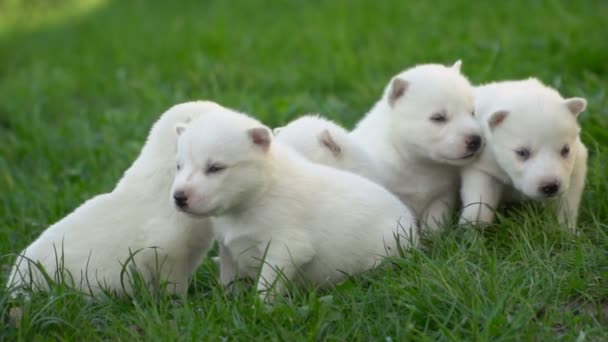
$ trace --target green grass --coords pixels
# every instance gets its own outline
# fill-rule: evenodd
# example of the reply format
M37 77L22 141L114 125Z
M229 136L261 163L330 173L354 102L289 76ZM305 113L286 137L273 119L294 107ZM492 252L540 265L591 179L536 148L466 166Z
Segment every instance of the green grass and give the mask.
M558 88L565 96L585 96L589 101L588 111L582 115L583 137L591 152L589 177L582 207L580 236L572 237L560 232L537 208L518 208L505 214L496 225L478 235L452 226L443 234L431 238L423 249L327 291L301 290L272 307L263 306L249 289L238 295L226 295L217 282L218 270L207 260L196 273L187 298L180 300L142 293L130 300L107 298L90 301L68 289L56 288L49 294L36 294L29 302L9 300L4 285L12 257L0 258L0 340L220 340L433 340L608 340L608 159L608 48L607 1L530 1L476 2L457 0L435 3L424 1L179 1L28 1L0 0L0 255L21 251L44 229L91 196L110 190L138 153L149 128L158 115L174 103L203 97L251 113L274 127L307 112L320 112L350 127L373 105L390 76L411 65L426 62L452 63L462 57L464 71L474 83L534 75Z

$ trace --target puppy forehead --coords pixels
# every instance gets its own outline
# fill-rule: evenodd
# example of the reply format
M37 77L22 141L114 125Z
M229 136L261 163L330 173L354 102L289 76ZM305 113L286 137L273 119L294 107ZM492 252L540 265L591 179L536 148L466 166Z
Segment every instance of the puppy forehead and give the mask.
M276 138L280 141L288 143L309 143L318 144L318 136L325 130L329 131L333 139L339 141L340 143L348 141L348 132L342 127L328 120L322 118L305 116L292 122L280 130L276 136Z
M342 132L346 133L346 130L340 126L326 119L319 117L308 116L304 116L295 120L286 126L282 128L277 136L284 135L281 133L291 134L295 133L302 132L306 134L317 134L321 132L325 129L329 130L333 134L343 133Z
M447 75L431 77L432 75L426 78L421 76L412 79L410 90L413 97L425 102L428 106L443 107L445 110L458 112L463 110L468 111L472 110L474 105L474 97L473 88L466 78L450 70Z
M504 121L505 126L513 127L514 133L521 132L517 135L523 135L533 137L540 141L551 141L556 140L572 139L578 135L579 126L575 117L569 113L563 104L552 101L542 101L535 99L531 99L526 102L514 103L509 111L509 117Z
M322 128L329 125L329 121L326 120L319 117L311 116L305 116L297 119L291 122L287 127L291 127L305 129L309 129Z
M576 139L578 130L554 120L545 123L539 122L518 122L513 118L509 118L496 128L495 137L496 141L502 141L501 145L505 144L513 148L524 147L532 148L537 151L546 149L557 151L564 143L571 143Z
M247 137L244 131L220 129L221 127L207 125L204 129L195 129L198 127L189 127L180 138L178 144L178 154L183 158L191 158L197 162L205 162L209 159L219 158L224 159L229 159L247 151Z
M282 141L290 141L298 139L312 139L323 130L323 126L317 123L302 121L298 121L290 123L286 126L282 127L276 135L276 138Z

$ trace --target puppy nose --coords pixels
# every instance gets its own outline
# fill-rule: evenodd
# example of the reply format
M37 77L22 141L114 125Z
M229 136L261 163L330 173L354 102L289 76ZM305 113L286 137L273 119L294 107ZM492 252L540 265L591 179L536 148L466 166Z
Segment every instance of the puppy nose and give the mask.
M560 182L558 181L552 181L545 183L541 184L539 188L539 192L545 196L548 197L554 196L558 191L560 187Z
M466 146L468 151L473 152L474 152L478 151L481 146L482 140L481 136L479 135L472 135L466 138Z
M184 191L176 191L173 196L176 206L180 207L178 208L183 208L187 207L187 205L188 197Z

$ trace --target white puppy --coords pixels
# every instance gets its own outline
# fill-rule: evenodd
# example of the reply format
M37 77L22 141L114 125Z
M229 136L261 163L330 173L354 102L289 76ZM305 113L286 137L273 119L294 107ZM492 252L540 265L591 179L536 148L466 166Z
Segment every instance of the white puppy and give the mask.
M447 218L457 199L459 184L459 168L473 161L482 148L483 142L479 125L474 118L473 88L468 81L460 72L460 60L451 67L434 64L421 65L407 70L395 76L386 88L383 96L372 109L359 123L351 135L364 146L375 160L376 166L383 172L378 181L395 194L405 203L412 207L422 226L437 229Z
M94 295L105 289L120 294L131 293L131 271L135 266L148 286L157 286L162 282L168 282L168 290L173 293L186 293L189 278L206 253L213 239L209 220L195 218L175 211L171 202L167 199L175 173L175 162L176 142L174 128L177 123L183 122L214 109L219 106L211 102L192 102L174 106L162 115L154 125L140 154L111 193L99 195L87 201L64 218L46 229L17 259L8 283L9 287L31 287L35 290L44 290L49 287L41 272L30 261L40 264L53 281L61 281Z
M362 175L366 178L374 180L380 176L376 169L373 160L366 150L354 139L350 136L348 131L334 122L318 116L307 115L299 118L282 127L275 129L275 140L290 146L311 161Z
M579 127L576 116L586 109L586 100L582 98L563 99L558 92L532 78L527 80L498 82L478 87L476 91L476 117L483 127L484 136L488 144L477 161L463 170L461 195L464 207L460 223L491 223L494 218L494 212L503 196L515 193L529 199L540 200L562 198L559 210L559 221L572 227L576 224L577 214L586 175L587 150L579 138Z
M213 225L220 247L221 283L228 284L238 275L255 279L261 266L261 280L257 283L263 298L268 298L268 290L278 281L281 274L289 280L320 285L338 282L353 274L372 268L386 255L398 255L398 238L402 247L409 248L416 239L415 221L409 210L393 195L376 184L357 175L310 162L289 147L273 142L270 130L255 119L225 108L201 117L186 125L178 125L176 129L179 135L177 161L179 171L174 182L173 191L176 207L194 217L213 217ZM283 285L280 280L276 285L280 294Z

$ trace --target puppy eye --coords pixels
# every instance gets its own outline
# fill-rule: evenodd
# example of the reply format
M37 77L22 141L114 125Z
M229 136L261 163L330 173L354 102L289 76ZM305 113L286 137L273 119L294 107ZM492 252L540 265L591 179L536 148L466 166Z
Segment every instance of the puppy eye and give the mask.
M181 169L181 165L178 163L176 166L177 171L180 171Z
M436 113L432 115L431 114L430 120L436 123L443 123L447 121L447 118L445 114L441 113Z
M530 150L527 148L521 148L515 151L515 152L518 157L523 161L525 161L529 159L530 155Z
M564 145L560 152L562 157L565 158L567 158L568 157L570 152L570 148L568 144Z
M474 118L475 115L475 113L474 109L471 113L471 114Z
M206 174L211 174L218 173L226 169L226 166L218 163L214 163L210 165L209 165L205 171Z

